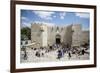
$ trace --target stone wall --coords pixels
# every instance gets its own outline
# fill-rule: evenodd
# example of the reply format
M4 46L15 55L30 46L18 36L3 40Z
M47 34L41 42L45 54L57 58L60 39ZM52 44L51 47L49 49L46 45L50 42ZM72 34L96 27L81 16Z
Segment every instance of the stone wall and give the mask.
M41 27L40 26L42 25L38 24L35 23L31 25L31 39L32 43L40 44L38 45L41 46L42 46L42 36Z
M63 39L64 44L71 46L72 42L72 25L69 25L71 26L67 26L64 30L64 34Z
M37 24L35 23L31 25L31 41L37 43L41 44L39 45L41 46L54 45L52 44L56 43L56 35L60 35L61 44L62 43L63 43L70 46L82 46L80 45L89 41L89 30L88 32L84 31L82 31L82 26L79 24L70 25L66 26L50 26L43 24Z
M83 32L82 30L82 35L81 39L82 39L81 43L84 45L85 44L89 44L89 30L84 30Z
M73 33L72 36L72 46L81 46L81 42L82 30L81 32L82 29L80 24L75 24L77 25L73 25L72 28Z

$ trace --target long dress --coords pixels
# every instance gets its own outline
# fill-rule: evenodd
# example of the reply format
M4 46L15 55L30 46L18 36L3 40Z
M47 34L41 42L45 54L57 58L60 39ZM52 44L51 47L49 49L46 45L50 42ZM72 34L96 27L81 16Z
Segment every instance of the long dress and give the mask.
M60 59L62 57L62 53L61 50L58 50L58 55L57 59Z

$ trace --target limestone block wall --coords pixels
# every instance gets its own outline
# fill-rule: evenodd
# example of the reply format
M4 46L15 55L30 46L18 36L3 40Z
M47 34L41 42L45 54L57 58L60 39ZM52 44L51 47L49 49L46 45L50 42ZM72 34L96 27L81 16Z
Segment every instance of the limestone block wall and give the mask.
M58 26L51 26L53 27L48 27L48 44L50 45L54 45L52 44L56 43L56 35L60 35L61 38L60 39L61 43L62 42L66 39L62 39L64 38L65 30L66 28Z
M72 25L68 26L64 29L64 31L63 42L67 45L71 46L72 42Z
M34 43L39 44L39 46L42 46L42 34L40 25L34 23L34 24L31 25L31 42Z
M73 25L72 28L73 33L72 36L72 46L80 46L81 44L82 30L81 32L82 29L80 24L76 24L78 25Z
M35 24L35 23L31 25L31 39L32 43L36 42L34 43L39 43L39 46L43 46L52 45L55 43L56 43L56 36L57 34L61 36L60 37L61 43L63 43L70 46L80 46L84 43L88 42L89 40L89 31L82 31L82 26L79 24L70 25L66 26L50 26L43 24Z
M47 26L48 25L43 25L41 26L42 34L41 32L42 38L42 46L45 47L49 44L47 44L48 42L48 34L47 29L48 31Z
M49 27L48 25L48 45L51 45L55 43L55 28L53 27Z
M83 32L82 30L82 35L81 40L82 44L89 43L89 39L90 41L89 36L90 38L89 34L89 30L84 30Z

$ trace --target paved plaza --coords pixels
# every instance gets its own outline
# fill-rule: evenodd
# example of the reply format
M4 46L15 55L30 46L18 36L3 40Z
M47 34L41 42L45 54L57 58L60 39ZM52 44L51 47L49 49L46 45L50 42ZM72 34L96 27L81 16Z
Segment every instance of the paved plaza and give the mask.
M27 50L26 51L26 57L24 57L25 55L24 56L24 51L21 51L21 63L27 63L34 62L32 63L43 62L49 62L62 61L76 60L88 60L89 58L89 54L84 53L84 55L73 54L72 53L70 58L67 52L63 54L61 58L60 59L56 58L58 57L58 49L47 52L45 51L47 50L41 50L40 53L41 55L42 53L44 54L39 56L41 57L37 57L36 55L36 51L38 51L33 49L29 49ZM88 51L89 51L89 50L88 49ZM25 58L26 58L26 59L25 60Z

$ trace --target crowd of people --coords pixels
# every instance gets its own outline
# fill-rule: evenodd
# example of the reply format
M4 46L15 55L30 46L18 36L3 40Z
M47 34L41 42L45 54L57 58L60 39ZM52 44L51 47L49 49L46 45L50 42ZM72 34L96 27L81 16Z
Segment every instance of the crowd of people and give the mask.
M80 56L86 54L90 55L89 54L89 50L88 52L89 48L89 46L79 46L81 47L77 46L71 47L69 45L59 44L54 44L51 46L49 45L46 47L35 48L31 47L30 49L34 50L34 55L39 58L41 57L45 57L46 53L53 52L51 51L56 51L57 55L56 54L56 59L61 60L59 59L63 58L64 55L67 54L68 59L72 59L70 58L74 55ZM28 55L27 52L28 54L26 47L24 47L23 53L24 51L23 55L23 59L26 60L28 59Z

